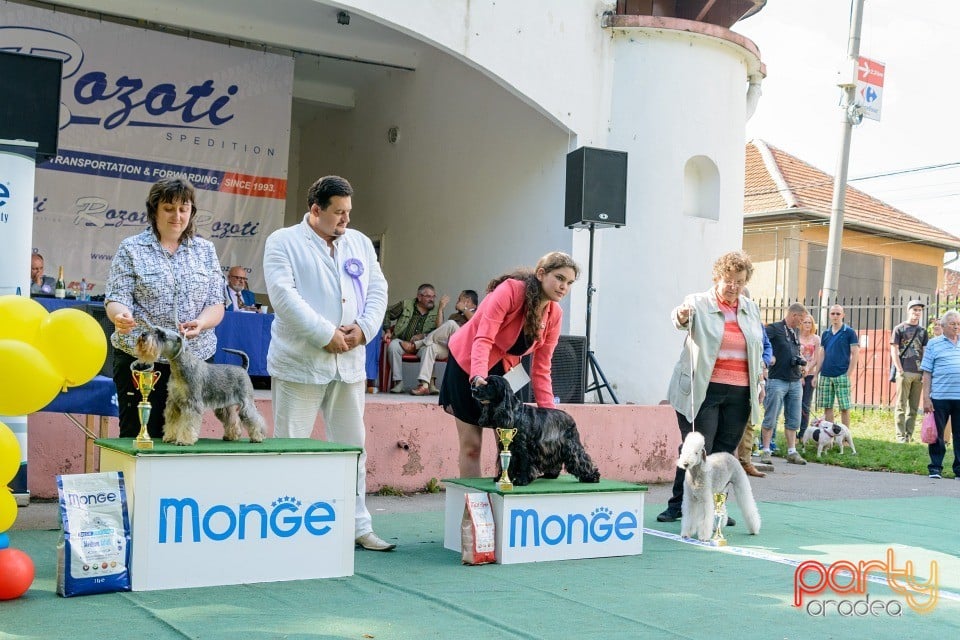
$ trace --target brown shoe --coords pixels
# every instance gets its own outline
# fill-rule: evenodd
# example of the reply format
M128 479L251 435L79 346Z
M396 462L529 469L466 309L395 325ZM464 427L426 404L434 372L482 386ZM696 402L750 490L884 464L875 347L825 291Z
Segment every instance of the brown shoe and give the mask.
M751 463L741 463L745 472L746 472L748 476L762 478L766 476L766 474L760 471Z
M432 394L427 382L420 382L417 387L410 391L411 394L415 396L426 396Z

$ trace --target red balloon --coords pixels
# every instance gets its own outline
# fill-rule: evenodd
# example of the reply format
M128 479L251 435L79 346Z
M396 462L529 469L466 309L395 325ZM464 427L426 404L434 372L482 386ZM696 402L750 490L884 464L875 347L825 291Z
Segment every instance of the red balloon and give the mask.
M16 549L7 548L0 550L0 601L16 599L25 593L29 588L34 580L35 570L32 559L25 553Z

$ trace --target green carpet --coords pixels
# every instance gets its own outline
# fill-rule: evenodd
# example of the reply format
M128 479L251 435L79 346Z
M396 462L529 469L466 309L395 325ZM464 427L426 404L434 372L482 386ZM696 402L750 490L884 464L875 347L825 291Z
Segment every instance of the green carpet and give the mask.
M203 640L266 638L396 638L405 639L600 638L604 639L667 638L949 638L960 634L960 563L958 559L960 499L915 498L906 500L834 501L759 504L764 524L759 536L747 536L741 526L725 529L731 546L721 551L669 538L679 532L679 523L657 524L658 505L646 505L644 526L664 533L647 533L642 556L510 565L462 566L458 554L442 549L443 513L390 514L374 518L379 535L400 542L396 553L356 552L356 574L349 578L61 598L55 595L57 531L10 532L11 546L28 552L38 566L33 589L20 599L0 603L0 639L194 638ZM933 559L939 570L940 601L932 612L921 617L884 584L868 584L870 600L899 600L902 616L840 616L835 610L820 618L792 605L795 561L881 559L894 547L898 565L910 560L918 574L926 575ZM859 600L861 596L828 594L819 598Z
M107 438L94 441L98 446L130 455L239 454L284 453L318 453L353 451L361 452L362 448L307 438L268 438L259 443L252 443L247 440L231 441L201 438L194 445L184 446L164 443L159 440L153 440L153 449L137 449L133 438Z

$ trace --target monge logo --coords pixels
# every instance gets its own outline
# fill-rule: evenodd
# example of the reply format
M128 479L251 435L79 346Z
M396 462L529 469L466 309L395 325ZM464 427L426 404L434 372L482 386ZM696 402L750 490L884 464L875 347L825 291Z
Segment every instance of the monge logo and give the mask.
M79 44L67 35L48 30L29 27L0 27L0 50L12 51L58 58L64 61L63 74L64 80L72 80L72 86L66 83L63 88L64 94L72 93L74 100L80 105L99 110L101 115L71 114L68 108L61 102L60 128L64 130L69 124L102 126L107 131L121 126L193 129L213 129L233 119L229 104L238 91L237 84L225 88L217 87L211 78L189 86L180 86L167 82L153 84L127 73L113 74L100 70L79 71L85 56Z
M71 491L65 493L65 500L67 505L75 507L82 506L115 503L120 500L119 495L115 492L102 492L85 494Z
M268 506L252 503L244 503L234 506L219 503L204 508L193 498L162 497L159 502L159 526L158 539L160 544L191 542L198 543L206 541L245 540L251 538L289 538L298 534L322 536L330 532L336 520L336 513L332 505L323 501L314 502L301 511L302 502L295 497L283 496L276 499Z
M636 513L631 511L624 511L616 515L607 507L599 507L587 514L580 513L552 514L545 515L534 509L511 509L509 518L510 528L509 547L539 547L542 543L549 546L596 543L604 543L613 537L617 540L626 542L634 538L638 530L638 521Z

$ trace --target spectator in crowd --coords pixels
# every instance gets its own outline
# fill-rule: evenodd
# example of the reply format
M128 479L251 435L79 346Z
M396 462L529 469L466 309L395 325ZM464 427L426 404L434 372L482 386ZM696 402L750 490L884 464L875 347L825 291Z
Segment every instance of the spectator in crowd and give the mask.
M435 385L433 376L434 366L437 359L447 358L448 354L447 344L453 333L470 319L474 314L478 305L478 296L475 290L464 290L459 294L455 307L456 311L452 314L449 319L421 340L415 340L414 345L421 359L421 364L418 376L418 386L410 393L419 396L439 393L439 389Z
M55 282L53 277L44 275L44 259L42 255L38 253L34 253L31 257L30 295L53 295Z
M954 457L952 467L955 478L960 478L960 457L957 450L957 443L960 436L960 350L958 342L960 331L960 314L953 309L943 314L940 323L943 330L942 335L930 340L925 350L921 364L922 378L922 395L924 411L934 413L938 434L937 442L928 445L928 452L930 459L928 466L929 478L941 480L946 449L944 434L948 421L951 425Z
M253 292L248 289L247 271L242 266L238 265L230 268L228 273L227 286L227 311L241 311L256 312L257 308Z
M185 339L186 348L200 359L212 362L218 344L214 329L223 320L225 299L224 282L215 247L211 242L195 235L195 189L187 180L180 178L162 179L150 188L146 202L149 227L140 233L122 240L113 258L105 294L105 312L117 329L110 338L114 349L114 378L119 406L120 438L134 438L140 431L138 404L141 397L134 386L130 366L136 359L134 349L137 335L133 330L138 326L144 330L151 325L179 332ZM170 370L169 362L159 361L153 365L160 375L149 398L152 406L148 427L150 438L162 439Z
M801 382L806 364L801 355L801 345L797 332L803 319L807 314L806 308L801 303L793 303L789 307L783 320L766 326L766 334L772 344L775 362L768 372L761 434L762 442L760 460L767 465L772 463L770 444L774 427L782 410L784 417L784 424L787 447L786 459L788 463L803 465L807 463L796 449L796 436L800 425L802 392Z
M796 436L801 440L809 424L810 414L814 392L820 367L820 337L817 332L817 327L811 314L807 313L800 325L799 337L802 357L807 361L804 371L804 376L801 381L802 387L800 428Z
M754 477L763 478L766 474L759 470L752 462L752 455L756 440L754 425L748 421L739 445L737 454L740 462L747 474ZM762 358L763 364L763 380L766 381L768 369L775 361L771 344L764 329L762 332L763 346ZM760 390L759 399L762 404L765 396L765 386ZM748 290L745 286L741 292L744 297L751 297Z
M448 345L450 354L445 371L439 401L444 410L455 417L459 443L458 463L461 477L479 477L483 430L478 424L481 410L471 393L474 386L485 385L488 375L503 375L519 366L521 357L532 354L530 382L537 405L543 408L555 408L551 374L552 355L559 340L562 312L560 304L579 274L579 267L569 255L561 252L550 252L541 258L534 269L522 269L500 276L489 283L486 296L471 319L451 337Z
M760 392L764 385L762 368L763 330L757 305L741 293L754 272L752 262L746 252L734 251L723 255L713 265L713 286L706 292L689 295L671 314L674 327L689 334L668 387L668 398L676 413L681 442L694 428L704 436L707 454L719 451L734 454L747 424L760 423ZM681 517L685 470L677 468L671 497L665 510L656 517L659 522L673 522Z
M326 176L313 183L307 191L308 210L299 224L273 232L266 241L264 257L264 277L275 315L267 360L268 371L272 378L273 413L276 437L310 438L319 411L323 415L327 440L364 448L366 431L364 424L365 345L377 332L387 304L387 285L370 238L348 227L351 218L353 189L347 180L337 176ZM371 551L391 551L396 545L382 540L373 530L372 519L366 504L366 450L358 457L354 527L356 544Z
M419 354L423 347L417 347L416 343L423 340L426 335L438 327L443 316L443 311L449 300L449 296L443 296L437 306L436 301L436 291L432 284L422 284L418 287L416 299L403 299L387 308L383 323L383 340L388 341L387 356L391 368L392 384L390 393L401 393L405 391L402 378L402 357L404 353ZM435 388L427 391L434 392Z
M859 341L856 331L844 322L844 308L839 305L834 305L829 308L830 326L821 333L821 344L818 352L821 367L818 381L819 391L818 405L824 412L824 419L834 423L834 403L839 405L842 424L849 427L851 400L851 380L854 375L859 353Z
M928 339L926 328L919 323L925 306L922 301L917 299L909 302L907 306L908 319L895 327L891 335L890 348L892 364L895 370L894 382L896 387L895 422L896 438L898 443L910 443L912 439L917 419L922 390L922 375L919 368Z

